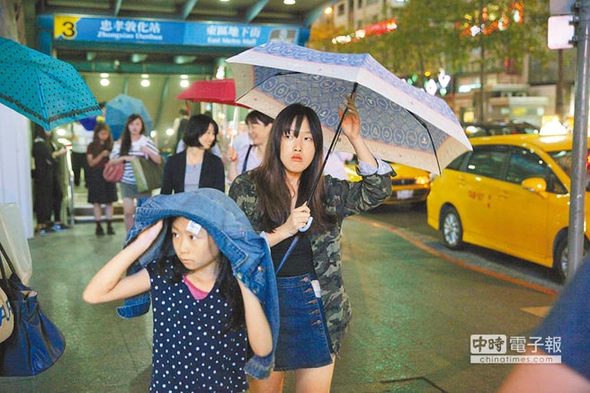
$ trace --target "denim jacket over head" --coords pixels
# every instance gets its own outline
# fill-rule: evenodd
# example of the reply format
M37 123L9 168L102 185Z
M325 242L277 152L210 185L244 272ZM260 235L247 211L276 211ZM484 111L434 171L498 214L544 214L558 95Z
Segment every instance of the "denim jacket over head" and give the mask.
M266 241L254 231L248 219L232 199L216 189L205 188L194 191L168 195L159 195L149 199L136 210L135 224L128 234L126 244L130 243L144 230L158 221L166 218L182 216L199 224L212 236L219 249L227 258L231 264L234 275L244 283L260 301L271 328L273 341L273 352L265 357L252 356L245 365L246 372L256 378L266 378L274 365L274 352L276 348L279 329L279 315L276 282L270 250ZM144 267L161 256L163 250L167 256L175 254L172 243L165 226L156 240L139 259L139 264Z

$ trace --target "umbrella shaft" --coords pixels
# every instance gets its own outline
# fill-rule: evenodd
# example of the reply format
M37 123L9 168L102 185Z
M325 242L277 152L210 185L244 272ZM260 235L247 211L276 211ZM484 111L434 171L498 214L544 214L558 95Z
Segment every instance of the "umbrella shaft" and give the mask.
M328 158L334 149L342 131L342 123L348 112L349 108L346 106L342 115L339 121L338 126L327 153L325 157L320 170L313 184L312 188L308 197L307 202L308 206L310 205L314 194L317 187L320 179L323 175L323 172L327 163ZM356 91L359 83L355 82L351 94L351 98Z

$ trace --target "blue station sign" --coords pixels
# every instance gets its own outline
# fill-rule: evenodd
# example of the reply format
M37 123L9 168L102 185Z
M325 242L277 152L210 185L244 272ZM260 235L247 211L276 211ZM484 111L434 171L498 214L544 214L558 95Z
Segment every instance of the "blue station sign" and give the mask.
M54 40L65 41L108 43L147 44L201 46L242 47L253 47L271 41L278 40L286 42L297 43L300 38L303 27L284 25L243 24L214 22L183 22L160 20L125 18L89 17L70 15L54 15Z

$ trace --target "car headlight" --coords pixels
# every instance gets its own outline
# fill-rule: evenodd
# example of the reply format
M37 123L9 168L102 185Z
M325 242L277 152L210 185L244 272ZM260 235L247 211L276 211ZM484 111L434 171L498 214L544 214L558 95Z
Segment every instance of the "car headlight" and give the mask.
M430 179L429 176L419 176L415 178L416 182L416 184L425 185L423 184L428 184L430 183Z

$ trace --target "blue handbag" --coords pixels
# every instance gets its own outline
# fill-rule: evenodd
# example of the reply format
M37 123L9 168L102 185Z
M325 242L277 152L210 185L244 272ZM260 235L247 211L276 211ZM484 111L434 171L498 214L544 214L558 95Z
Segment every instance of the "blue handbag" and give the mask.
M56 362L65 350L65 339L59 330L47 317L40 308L36 292L23 284L17 274L7 275L0 256L0 270L2 275L0 283L10 302L14 317L14 329L10 338L0 344L0 376L34 376L46 370ZM16 271L1 243L0 250L11 271Z

